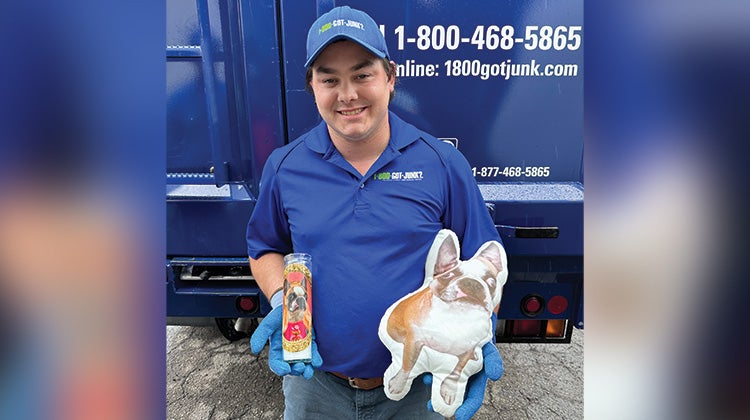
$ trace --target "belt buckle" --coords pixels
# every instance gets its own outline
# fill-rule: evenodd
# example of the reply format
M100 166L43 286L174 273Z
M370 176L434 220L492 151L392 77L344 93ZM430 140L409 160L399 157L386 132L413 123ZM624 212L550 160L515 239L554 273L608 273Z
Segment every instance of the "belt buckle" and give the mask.
M357 389L363 389L356 385L355 379L356 381L356 378L350 377L348 377L348 382L350 386L351 387Z

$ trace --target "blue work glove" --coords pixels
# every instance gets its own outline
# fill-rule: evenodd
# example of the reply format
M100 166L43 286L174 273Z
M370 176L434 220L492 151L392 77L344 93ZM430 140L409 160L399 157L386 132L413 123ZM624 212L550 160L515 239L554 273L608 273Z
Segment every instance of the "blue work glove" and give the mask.
M270 369L276 374L280 376L290 375L297 376L302 376L306 379L310 379L313 375L314 368L319 368L322 364L322 359L319 353L315 339L314 330L312 338L312 359L310 363L301 362L297 362L291 365L283 360L282 339L282 316L283 307L280 305L275 308L262 320L250 339L251 352L258 355L268 341L269 345L269 352L268 357Z
M501 377L504 371L503 361L495 344L495 333L496 316L493 312L492 317L492 326L493 336L491 341L487 343L482 347L483 359L483 368L468 379L463 403L456 411L454 415L455 420L468 420L477 412L483 403L486 386L488 378L495 381ZM431 386L432 382L432 374L424 374L423 381L427 386ZM427 404L429 411L434 411L431 399Z

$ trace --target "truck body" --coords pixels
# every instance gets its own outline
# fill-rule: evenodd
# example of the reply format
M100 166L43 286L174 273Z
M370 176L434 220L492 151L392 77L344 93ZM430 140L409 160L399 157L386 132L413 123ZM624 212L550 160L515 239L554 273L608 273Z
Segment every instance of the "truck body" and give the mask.
M479 2L429 2L401 0L380 2L350 1L345 4L369 12L384 33L391 57L398 64L396 94L389 108L403 119L457 147L468 160L509 257L509 275L500 307L496 340L504 342L570 342L572 327L583 328L583 0ZM227 338L236 339L244 334L233 330L234 319L260 319L271 310L248 268L245 229L256 200L262 168L271 151L297 138L321 121L311 95L305 91L305 41L309 25L321 14L343 2L266 0L237 1L199 0L193 2L167 0L167 170L166 179L167 225L166 283L168 324L189 324L198 319L214 319Z

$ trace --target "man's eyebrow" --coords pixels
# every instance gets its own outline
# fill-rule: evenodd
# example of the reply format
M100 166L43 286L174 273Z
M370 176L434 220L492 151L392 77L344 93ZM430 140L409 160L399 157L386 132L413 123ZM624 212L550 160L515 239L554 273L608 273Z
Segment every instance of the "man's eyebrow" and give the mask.
M330 74L334 74L337 72L333 69L322 66L318 66L316 69L316 71L320 73Z
M351 67L350 71L356 71L374 64L374 60L369 59L355 65Z

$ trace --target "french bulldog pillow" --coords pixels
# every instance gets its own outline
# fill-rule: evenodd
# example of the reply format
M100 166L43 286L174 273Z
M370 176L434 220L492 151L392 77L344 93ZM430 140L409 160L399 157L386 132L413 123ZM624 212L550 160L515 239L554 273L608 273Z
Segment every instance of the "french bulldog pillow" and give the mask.
M482 346L492 339L491 313L501 300L502 288L507 279L507 258L502 245L495 241L484 243L470 260L459 261L460 251L458 240L454 232L444 229L439 232L434 240L426 259L424 284L420 289L405 296L389 307L382 318L379 327L379 337L392 354L392 362L384 374L385 393L391 400L401 400L410 389L414 378L425 372L430 372L433 376L431 400L434 410L446 417L452 416L463 401L468 378L481 370L483 365Z

